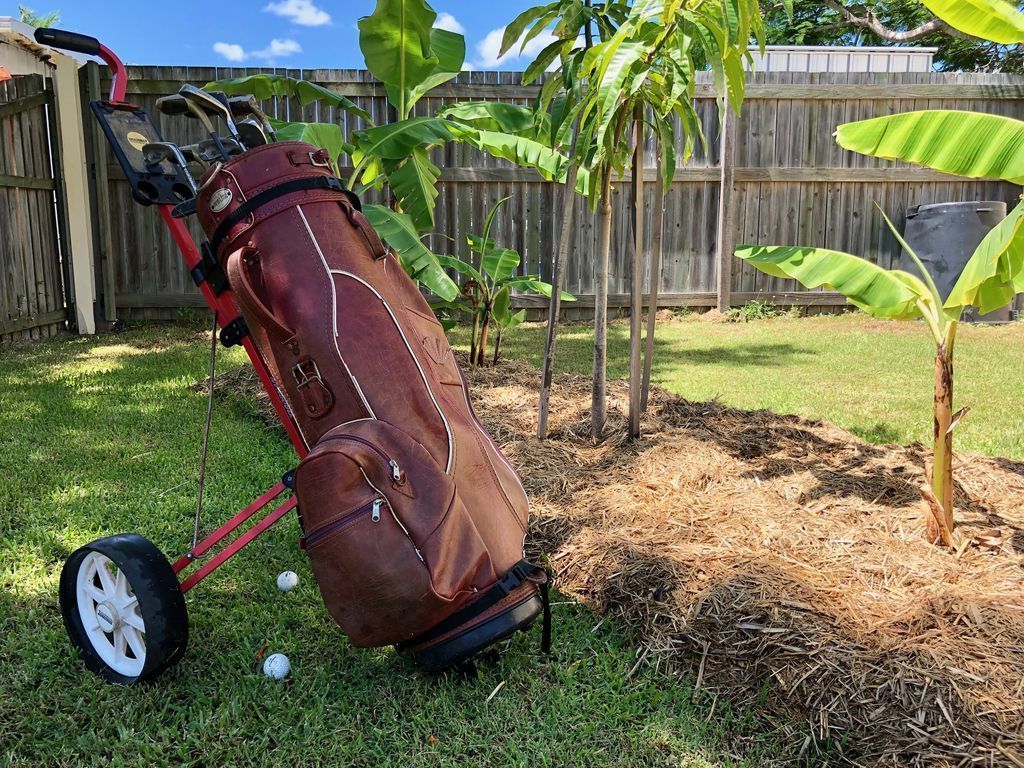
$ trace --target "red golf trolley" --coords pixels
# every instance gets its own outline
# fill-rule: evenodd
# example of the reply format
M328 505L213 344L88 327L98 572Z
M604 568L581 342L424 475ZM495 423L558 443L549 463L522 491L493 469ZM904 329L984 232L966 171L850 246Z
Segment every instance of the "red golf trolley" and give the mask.
M155 676L185 653L188 637L188 623L184 595L294 508L297 500L290 494L290 473L171 564L153 543L138 534L117 535L93 541L72 554L61 573L59 592L61 610L70 636L88 667L110 681L127 684ZM308 451L262 357L249 336L237 333L239 313L226 280L219 293L211 287L210 258L198 249L183 219L174 215L176 206L194 204L196 185L183 165L141 151L149 145L159 147L163 139L146 111L125 101L128 70L117 56L93 37L52 29L40 29L35 33L38 43L100 57L110 68L113 78L108 99L90 105L130 184L137 203L156 207L221 328L220 340L227 345L239 344L245 349L300 459ZM259 520L204 563L197 561L252 518Z
M109 98L90 105L139 203L157 208L212 312L222 345L243 346L301 461L299 466L203 540L198 539L206 445L200 464L199 500L191 549L172 563L145 537L129 534L98 539L72 553L60 576L59 598L67 631L89 668L111 681L128 684L156 675L183 654L189 636L184 594L298 505L309 559L327 609L355 646L394 645L428 672L472 662L484 649L543 618L542 649L550 648L549 580L543 569L522 559L530 506L519 476L474 414L465 380L427 302L367 220L356 197L334 176L329 155L307 143L276 141L273 125L252 96L229 96L188 85L156 102L164 114L190 115L204 124L209 138L185 147L164 141L146 111L125 101L127 72L121 61L95 38L51 29L36 30L38 42L101 57L114 75ZM210 241L197 248L183 218L197 213ZM195 162L207 168L198 184L190 169ZM256 518L249 528L225 545L226 538ZM215 356L216 338L211 349L211 390ZM248 274L259 271L259 291Z

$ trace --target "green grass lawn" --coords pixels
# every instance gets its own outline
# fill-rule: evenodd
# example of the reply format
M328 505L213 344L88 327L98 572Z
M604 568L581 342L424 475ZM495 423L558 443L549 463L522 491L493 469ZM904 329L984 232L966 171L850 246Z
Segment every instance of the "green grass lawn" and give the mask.
M652 377L653 382L692 400L719 398L730 405L753 409L762 408L830 421L873 443L930 442L932 429L931 403L934 347L921 324L878 321L856 314L799 319L783 317L746 323L707 323L692 315L658 326ZM1024 323L1000 326L962 326L957 339L955 407L970 406L971 411L956 429L957 448L1022 460L1024 450ZM556 370L589 374L592 364L592 333L589 325L567 325L560 334ZM541 365L544 325L531 323L513 330L502 343L508 354ZM628 376L628 324L614 323L609 331L609 377ZM457 331L457 341L468 344L468 333Z
M483 666L477 679L423 677L392 652L351 649L323 609L304 554L296 548L298 525L291 515L190 594L191 644L184 661L153 683L129 689L103 684L74 657L57 609L56 588L61 565L72 550L97 537L123 532L142 532L170 555L188 548L205 396L188 388L206 371L207 342L195 328L150 327L90 340L72 338L0 351L0 408L6 420L0 470L0 766L249 766L466 766L716 766L765 764L781 752L769 725L710 698L644 664L634 670L637 653L621 629L563 598L555 605L556 655L547 659L538 654L538 631L514 638L497 664ZM282 436L264 427L248 403L236 398L215 410L207 498L207 530L276 481L295 459ZM282 685L263 677L256 655L264 645L291 658L294 676ZM275 577L285 568L299 572L300 586L287 595L276 590ZM565 358L581 361L584 331L571 330ZM511 347L522 354L539 336L533 328L517 335ZM235 349L221 356L221 371L242 364ZM689 333L679 335L679 350L687 350ZM621 358L621 332L616 328L616 354ZM675 354L667 335L661 352Z

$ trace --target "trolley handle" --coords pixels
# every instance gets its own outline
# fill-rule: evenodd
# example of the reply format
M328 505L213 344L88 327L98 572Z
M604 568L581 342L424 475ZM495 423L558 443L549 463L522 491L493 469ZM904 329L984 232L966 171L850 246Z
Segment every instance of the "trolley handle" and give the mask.
M37 42L51 47L99 57L111 68L112 79L108 103L115 105L124 104L128 72L122 61L96 38L78 33L51 28L39 28L35 30L34 36Z
M35 38L38 43L52 47L76 52L88 55L100 56L101 44L97 38L69 31L50 28L37 28L34 34Z

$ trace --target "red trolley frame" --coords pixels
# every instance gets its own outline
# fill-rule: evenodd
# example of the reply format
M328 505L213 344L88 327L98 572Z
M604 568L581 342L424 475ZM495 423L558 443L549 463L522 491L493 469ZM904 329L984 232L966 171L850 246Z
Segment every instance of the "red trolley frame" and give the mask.
M282 480L274 485L174 562L173 571L179 575L241 526L289 490ZM188 592L248 544L297 506L295 498L291 497L278 505L210 559L180 581L182 593ZM245 335L241 342L283 425L300 459L308 453L308 448L298 429L271 376L267 365L250 337ZM157 205L160 215L171 234L189 270L194 270L202 264L202 256L183 220L173 217L173 205ZM207 281L199 282L199 288L207 304L214 313L219 326L223 327L241 316L229 287L216 295ZM112 79L108 103L111 107L130 106L125 100L128 72L122 61L105 46L100 45L97 55L111 68Z

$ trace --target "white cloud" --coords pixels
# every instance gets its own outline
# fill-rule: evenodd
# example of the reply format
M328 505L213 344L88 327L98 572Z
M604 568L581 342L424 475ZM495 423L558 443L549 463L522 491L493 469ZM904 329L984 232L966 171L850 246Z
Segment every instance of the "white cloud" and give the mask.
M254 51L246 51L241 45L230 43L218 42L213 45L213 51L231 62L239 63L249 58L263 59L267 61L288 56L302 52L302 47L297 41L290 39L275 39L270 41L265 49Z
M465 67L467 69L524 68L546 47L558 39L552 32L546 29L530 40L520 52L522 37L503 56L499 56L505 27L492 30L476 46L476 59ZM555 68L558 64L557 59L550 68ZM582 37L577 44L583 46Z
M322 26L331 23L331 16L312 2L312 0L282 0L278 2L272 2L265 6L264 11L283 17L298 25L305 26Z
M222 56L229 61L234 62L242 62L246 57L246 53L240 45L221 42L216 42L213 46L213 51Z
M437 28L464 35L466 30L460 22L452 15L446 12L442 12L438 14L433 26Z
M266 48L252 53L253 57L268 59L284 57L302 52L302 47L298 42L292 39L272 39Z

